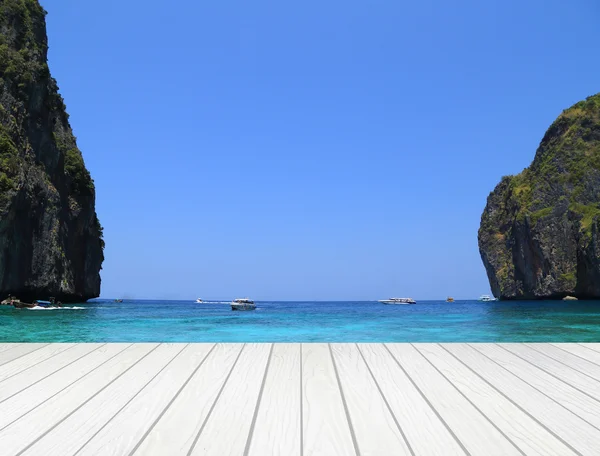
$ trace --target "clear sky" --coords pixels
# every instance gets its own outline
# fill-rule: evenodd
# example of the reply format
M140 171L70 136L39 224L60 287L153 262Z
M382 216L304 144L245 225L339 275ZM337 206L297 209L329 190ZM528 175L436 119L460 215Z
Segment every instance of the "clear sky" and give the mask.
M600 6L595 0L455 0L326 0L281 1L125 0L41 0L47 11L51 70L63 94L78 143L97 186L97 214L105 228L106 256L102 276L103 297L228 299L241 296L280 300L379 299L391 296L411 296L419 299L470 298L490 291L477 246L477 229L487 196L503 175L518 173L530 163L544 131L564 108L600 90L598 53Z

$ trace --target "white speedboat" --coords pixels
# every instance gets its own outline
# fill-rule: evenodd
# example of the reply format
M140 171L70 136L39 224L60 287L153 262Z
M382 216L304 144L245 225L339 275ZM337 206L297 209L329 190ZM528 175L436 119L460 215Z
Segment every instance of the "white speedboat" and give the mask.
M232 310L237 311L235 310L243 311L254 310L256 309L256 305L253 301L248 298L237 298L239 299L234 299L231 303Z
M479 301L485 302L489 302L496 301L496 298L494 298L488 295L483 295L479 297Z
M386 304L399 304L401 305L416 304L415 300L411 298L392 298L388 299L382 300L377 301Z
M203 303L202 299L201 298L197 298L195 302L198 303Z

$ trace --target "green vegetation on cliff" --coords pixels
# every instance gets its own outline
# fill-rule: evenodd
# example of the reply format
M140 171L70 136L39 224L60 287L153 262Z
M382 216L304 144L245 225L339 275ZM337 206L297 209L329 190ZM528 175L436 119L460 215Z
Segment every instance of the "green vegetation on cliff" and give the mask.
M510 191L507 195L518 207L518 217L522 219L529 216L534 225L540 218L550 215L559 201L568 200L570 210L582 218L581 229L589 237L591 225L600 212L599 202L595 195L590 195L588 189L590 173L600 172L600 93L586 99L565 110L550 127L543 139L532 165L517 176L508 176Z

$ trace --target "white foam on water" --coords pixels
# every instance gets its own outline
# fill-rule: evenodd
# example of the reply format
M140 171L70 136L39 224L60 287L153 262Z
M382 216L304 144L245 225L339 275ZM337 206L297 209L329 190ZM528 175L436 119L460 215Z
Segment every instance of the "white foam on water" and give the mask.
M55 307L51 306L49 307L45 307L37 306L35 307L27 309L30 310L80 310L87 309L84 307L73 306Z

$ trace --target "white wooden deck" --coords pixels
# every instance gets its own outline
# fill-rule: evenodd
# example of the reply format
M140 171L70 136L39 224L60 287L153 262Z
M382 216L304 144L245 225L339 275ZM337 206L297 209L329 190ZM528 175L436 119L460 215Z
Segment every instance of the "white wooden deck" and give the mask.
M54 456L85 455L216 455L257 456L450 455L596 455L600 455L600 344L0 344L0 454Z

